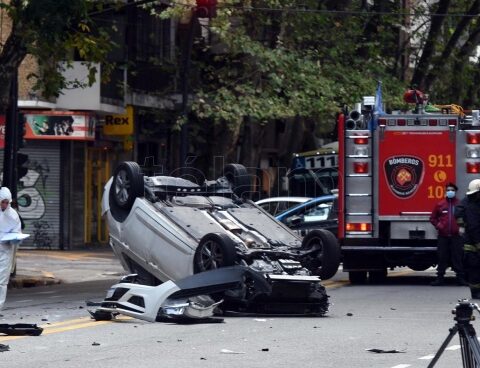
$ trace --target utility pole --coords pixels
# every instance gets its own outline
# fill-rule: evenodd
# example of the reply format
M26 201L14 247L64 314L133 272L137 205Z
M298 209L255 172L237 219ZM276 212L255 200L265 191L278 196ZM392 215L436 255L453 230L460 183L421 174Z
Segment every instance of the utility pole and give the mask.
M6 116L5 131L4 164L3 162L3 179L2 186L5 186L9 188L12 194L12 198L16 200L17 194L17 180L16 169L18 145L19 142L17 141L18 135L18 73L16 69L12 78L10 90L9 105Z

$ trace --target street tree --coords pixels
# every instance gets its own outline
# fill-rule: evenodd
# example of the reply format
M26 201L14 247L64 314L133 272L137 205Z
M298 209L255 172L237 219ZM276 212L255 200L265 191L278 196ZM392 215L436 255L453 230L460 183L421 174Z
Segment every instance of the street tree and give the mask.
M95 72L94 63L105 61L106 55L112 46L107 32L97 27L89 16L89 12L102 8L102 2L93 2L85 0L11 0L0 4L0 10L6 14L5 21L9 26L7 30L8 35L5 41L0 47L0 114L5 114L9 101L9 94L12 77L16 74L21 63L28 54L32 55L39 64L39 74L28 76L35 79L35 87L45 97L58 96L60 89L80 87L94 82ZM74 57L78 57L87 64L89 71L88 80L84 82L76 81L67 81L62 74L62 68L70 67Z

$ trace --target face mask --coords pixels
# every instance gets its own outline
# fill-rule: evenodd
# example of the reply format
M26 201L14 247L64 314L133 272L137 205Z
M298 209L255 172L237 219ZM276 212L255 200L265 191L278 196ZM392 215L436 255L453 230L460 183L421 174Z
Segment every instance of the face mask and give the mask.
M450 190L446 192L446 197L450 199L454 198L455 196L455 191Z

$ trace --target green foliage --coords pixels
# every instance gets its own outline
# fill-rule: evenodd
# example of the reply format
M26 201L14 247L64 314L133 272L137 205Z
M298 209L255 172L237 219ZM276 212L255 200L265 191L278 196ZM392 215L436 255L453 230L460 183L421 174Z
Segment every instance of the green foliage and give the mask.
M90 12L103 8L102 2L93 2L86 0L35 0L25 1L13 0L8 4L3 6L12 20L12 35L18 41L13 47L6 42L0 54L0 58L5 58L9 53L18 55L17 60L21 60L26 53L33 55L39 63L40 75L33 74L28 77L36 79L35 89L40 90L45 97L58 96L60 90L66 88L75 88L89 86L95 82L95 64L106 61L107 54L114 46L106 29L97 28L94 22L89 16ZM87 80L81 81L67 81L61 73L63 69L71 66L75 56L85 61L89 71ZM112 66L105 63L102 72L102 77L107 78ZM59 66L59 62L65 62L63 67Z
M238 7L244 4L234 0L228 0L219 6L218 15L209 25L212 44L198 42L193 63L200 77L194 87L195 99L191 109L198 118L216 122L226 122L232 129L246 117L259 123L295 117L313 118L319 121L332 120L341 105L358 102L362 95L374 94L378 79L384 80L385 102L398 103L393 97L399 95L405 85L392 75L393 56L395 51L386 47L396 41L395 26L382 17L383 23L378 27L382 30L367 40L363 40L367 18L338 16L334 14L299 12L288 12L292 8L298 9L301 5L296 0L264 0L251 2L252 8L273 9L269 11L244 10ZM178 6L163 13L163 17L187 18L192 7ZM304 9L318 10L318 1L301 2ZM220 53L214 51L220 47L227 51ZM353 6L360 7L360 2L353 1Z

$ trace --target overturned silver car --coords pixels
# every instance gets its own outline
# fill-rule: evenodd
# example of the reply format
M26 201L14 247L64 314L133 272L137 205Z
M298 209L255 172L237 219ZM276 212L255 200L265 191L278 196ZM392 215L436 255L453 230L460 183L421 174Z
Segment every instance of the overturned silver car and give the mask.
M106 184L102 201L103 214L107 216L110 236L110 244L126 270L137 275L138 283L154 286L170 280L177 281L198 273L224 267L240 265L262 275L271 286L270 292L257 295L247 303L244 292L228 292L225 304L240 310L264 313L295 313L322 314L326 312L327 299L324 288L320 284L320 280L332 277L337 271L340 261L340 250L335 236L327 230L313 230L302 239L247 198L251 188L251 179L243 165L228 164L219 179L198 184L181 178L166 176L144 176L139 165L133 162L123 162L116 169L113 176Z

